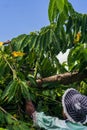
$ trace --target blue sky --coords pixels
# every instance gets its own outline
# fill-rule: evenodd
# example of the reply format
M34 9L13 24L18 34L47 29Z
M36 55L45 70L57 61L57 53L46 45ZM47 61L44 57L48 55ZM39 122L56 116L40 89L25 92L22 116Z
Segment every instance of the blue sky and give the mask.
M82 13L87 13L87 0L69 0L70 4L71 2L73 6L76 11Z
M9 39L10 41L12 38L24 33L28 34L29 32L38 30L42 27L49 24L48 18L48 14L47 12L49 0L0 0L0 41L5 41Z
M28 34L33 31L40 30L40 28L49 24L48 15L48 8L49 0L0 0L0 41L3 41L10 40L15 37L19 35L24 33ZM76 10L82 13L87 13L87 1L85 0L69 0L73 5L75 9Z

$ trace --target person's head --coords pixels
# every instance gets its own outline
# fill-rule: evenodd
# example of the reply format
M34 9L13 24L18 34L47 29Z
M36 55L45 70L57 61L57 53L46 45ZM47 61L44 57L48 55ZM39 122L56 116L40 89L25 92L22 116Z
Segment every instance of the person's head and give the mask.
M62 101L63 111L68 120L74 123L75 123L75 122L84 124L87 123L87 96L85 96L81 94L76 90L72 88L68 89L67 89L64 94L62 98Z

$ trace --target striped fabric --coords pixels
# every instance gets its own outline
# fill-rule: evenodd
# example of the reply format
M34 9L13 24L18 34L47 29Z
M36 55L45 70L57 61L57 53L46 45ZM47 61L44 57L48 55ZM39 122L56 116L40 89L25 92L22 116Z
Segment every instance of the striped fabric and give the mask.
M64 112L68 119L69 120L75 123L76 122L83 124L85 124L87 121L87 96L82 95L76 90L72 88L68 89L67 89L64 94L62 98L62 103L64 110Z

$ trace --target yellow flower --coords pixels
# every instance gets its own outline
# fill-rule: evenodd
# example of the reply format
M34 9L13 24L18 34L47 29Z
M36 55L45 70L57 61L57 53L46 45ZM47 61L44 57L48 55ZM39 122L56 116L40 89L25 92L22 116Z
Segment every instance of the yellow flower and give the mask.
M13 53L12 51L12 55L15 57L24 56L25 54L25 53L18 51L19 52L14 51Z
M79 42L79 41L81 37L81 33L79 31L76 35L76 39L75 37L74 42L75 43Z
M0 45L1 47L4 43L5 42L0 42Z

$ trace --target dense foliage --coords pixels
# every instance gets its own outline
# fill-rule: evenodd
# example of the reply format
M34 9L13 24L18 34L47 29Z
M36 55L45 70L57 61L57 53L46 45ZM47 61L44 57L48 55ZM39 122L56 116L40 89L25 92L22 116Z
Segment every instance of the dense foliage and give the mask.
M83 93L87 95L87 80L86 80L68 85L59 84L58 82L52 82L43 84L41 87L38 87L37 79L41 79L47 77L58 74L62 74L66 72L71 72L78 71L81 73L87 69L87 44L86 46L87 40L87 14L81 14L75 11L70 3L66 0L50 0L48 10L50 25L43 27L40 31L32 32L29 34L23 34L17 37L12 39L9 44L4 42L0 42L0 107L0 130L28 130L29 128L32 130L37 129L32 126L32 120L26 115L25 110L25 103L24 105L25 100L32 100L34 103L37 111L43 111L48 114L52 116L58 116L62 118L61 111L62 113L61 101L61 97L66 89L70 87L74 87L78 89ZM69 56L68 54L67 62L61 64L58 59L58 55L60 52L65 53L69 49Z

